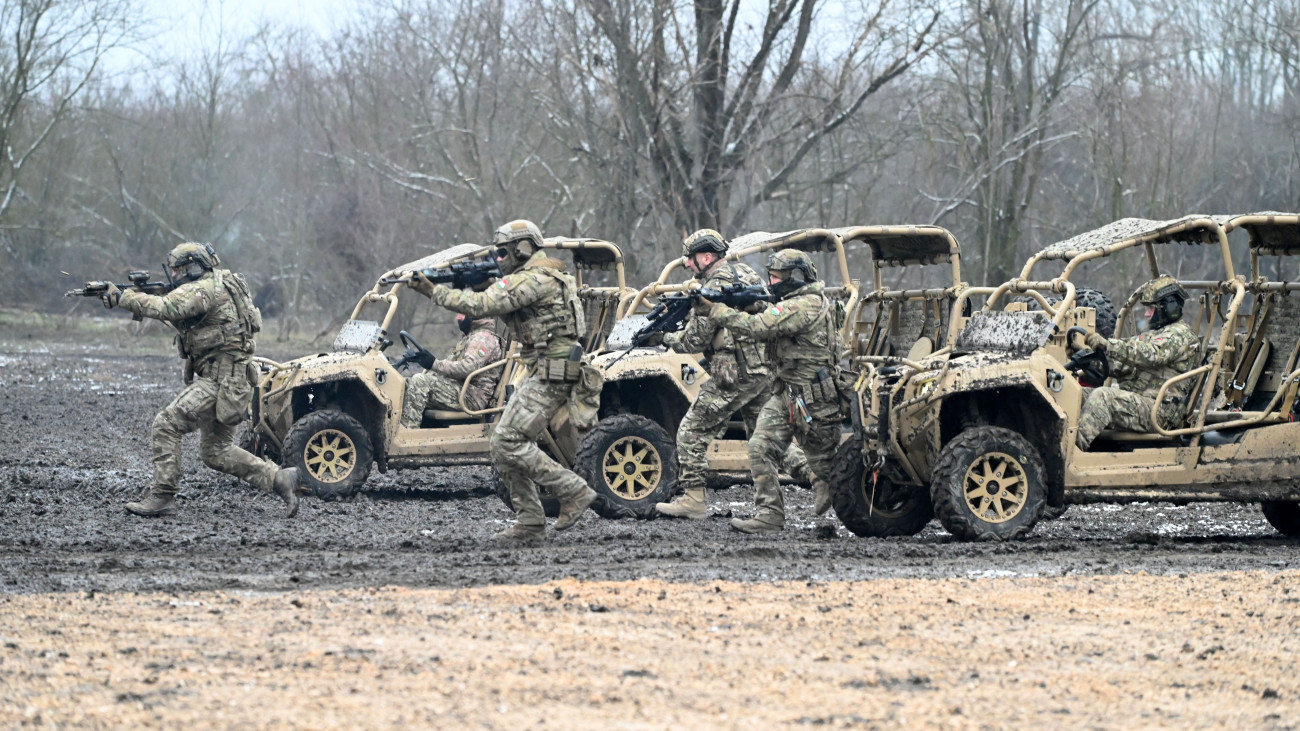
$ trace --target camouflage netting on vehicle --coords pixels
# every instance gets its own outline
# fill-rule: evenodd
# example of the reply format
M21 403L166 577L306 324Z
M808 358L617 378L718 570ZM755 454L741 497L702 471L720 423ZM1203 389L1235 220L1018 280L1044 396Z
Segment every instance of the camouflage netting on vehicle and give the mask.
M938 226L873 226L869 227L853 227L833 229L834 233L845 240L846 245L855 240L864 242L872 251L873 260L881 267L904 266L912 264L937 264L949 261L952 255L952 242L948 231Z
M1233 219L1236 226L1243 226L1251 232L1251 247L1260 255L1269 255L1292 256L1300 255L1300 227L1297 223L1297 214L1269 211L1238 216ZM1260 221L1249 220L1257 217L1265 219ZM1245 223L1238 223L1244 219Z
M1048 246L1039 253L1045 259L1069 260L1087 252L1097 250L1139 237L1157 236L1163 232L1177 229L1187 223L1196 220L1211 220L1221 225L1231 219L1227 216L1205 216L1195 215L1164 221L1135 218L1126 218ZM1170 233L1169 240L1193 243L1205 243L1203 234L1197 228Z
M403 273L436 267L458 259L465 258L476 252L484 250L488 247L478 244L462 243L434 253L395 268L384 276L398 276Z
M1045 344L1053 331L1053 322L1044 312L1024 312L982 311L974 314L958 336L954 349L960 352L980 352L993 351L1027 355Z

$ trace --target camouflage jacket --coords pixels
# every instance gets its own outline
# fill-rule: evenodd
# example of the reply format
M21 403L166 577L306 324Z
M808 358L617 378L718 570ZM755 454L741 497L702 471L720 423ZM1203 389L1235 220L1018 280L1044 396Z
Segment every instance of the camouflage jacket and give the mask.
M470 332L459 341L447 357L436 361L430 371L462 383L472 372L504 358L502 341L495 331L495 321L489 318L474 320ZM468 390L481 398L476 403L488 403L500 377L499 368L476 376Z
M713 317L692 312L683 331L664 334L664 345L680 353L701 353L708 359L710 372L723 377L732 370L736 370L735 377L768 373L764 351L757 338L738 333L733 334ZM746 285L761 284L763 279L750 267L742 262L728 262L720 260L702 275L701 288L718 289L740 282Z
M1145 332L1129 339L1109 339L1106 354L1111 364L1111 371L1119 388L1153 399L1165 381L1195 367L1199 357L1199 339L1186 323L1179 321L1156 330ZM1194 379L1186 379L1165 393L1168 400L1181 399L1191 389Z
M481 292L453 289L443 285L433 285L427 293L433 302L450 310L468 315L474 318L501 317L521 348L520 359L531 367L540 358L563 360L568 358L573 345L577 344L584 329L583 312L577 300L576 284L572 276L563 271L563 263L547 257L544 250L533 255L521 269L499 279Z
M828 367L833 373L840 357L838 340L835 330L832 304L823 294L824 282L813 282L789 294L760 313L752 315L738 312L724 305L714 305L711 318L737 335L772 342L770 350L781 383L791 386L802 386L811 382L820 368Z
M221 278L230 274L226 269L207 272L196 280L182 284L167 294L159 296L132 290L122 291L120 306L133 313L170 323L178 331L177 342L182 357L190 359L201 374L201 363L222 354L229 354L236 362L249 360L254 352L253 335L245 332L236 307Z

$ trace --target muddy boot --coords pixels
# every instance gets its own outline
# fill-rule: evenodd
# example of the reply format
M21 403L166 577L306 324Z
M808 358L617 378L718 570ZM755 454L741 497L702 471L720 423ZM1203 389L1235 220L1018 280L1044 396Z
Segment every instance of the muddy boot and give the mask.
M730 524L734 530L750 534L757 534L779 532L783 530L784 520L781 516L760 513L749 519L731 519Z
M824 480L816 479L812 484L814 495L814 515L821 516L827 513L832 506L832 501L829 486Z
M272 491L284 500L288 507L286 517L291 518L295 516L299 507L299 489L302 484L298 468L292 467L278 470L272 484Z
M662 516L684 518L694 520L708 519L709 513L703 488L688 488L680 495L671 501L663 503L657 503L655 507L656 513Z
M497 543L502 544L515 545L536 544L545 540L545 526L535 527L516 523L508 528L493 535L492 540Z
M576 524L597 497L597 493L588 487L585 493L570 501L562 502L560 506L560 513L554 525L554 530L559 531L565 530Z
M173 515L177 512L176 507L175 496L170 494L151 493L142 500L138 502L127 503L125 507L128 512L139 516L152 517Z

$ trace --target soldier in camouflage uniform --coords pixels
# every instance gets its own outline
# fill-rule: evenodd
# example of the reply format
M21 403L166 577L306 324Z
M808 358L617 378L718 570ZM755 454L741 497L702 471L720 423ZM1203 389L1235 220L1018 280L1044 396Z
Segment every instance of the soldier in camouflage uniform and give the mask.
M758 314L743 314L723 305L702 301L698 310L737 336L769 341L776 373L774 389L760 410L755 433L749 443L749 459L755 487L756 514L750 519L732 519L732 528L747 533L763 533L783 530L785 519L784 502L778 475L778 463L793 439L797 439L805 452L812 472L825 483L829 477L831 461L840 440L841 405L835 382L841 356L832 303L823 293L824 287L809 256L800 250L785 249L770 255L767 264L770 287L778 301Z
M1181 321L1183 305L1189 294L1172 276L1163 275L1147 283L1140 292L1140 302L1146 306L1145 318L1150 328L1135 337L1124 339L1108 339L1096 333L1089 334L1086 340L1088 347L1107 354L1117 385L1094 388L1086 395L1076 434L1076 446L1086 451L1100 432L1108 428L1140 433L1149 433L1155 430L1152 418L1156 397L1164 381L1195 368L1199 355L1199 339L1189 326ZM1159 410L1161 426L1179 425L1183 417L1184 400L1192 387L1192 379L1187 379L1168 389Z
M560 502L560 514L553 528L563 531L576 523L597 496L580 476L560 465L538 447L537 441L553 416L568 403L571 392L580 375L580 362L572 358L586 327L573 276L563 271L563 263L546 256L539 227L527 220L515 220L498 228L495 235L496 255L504 276L482 292L465 291L433 284L416 272L411 286L445 308L477 318L501 317L521 347L520 359L531 372L511 398L491 434L490 446L493 463L509 492L518 522L495 536L498 541L511 543L534 542L545 538L545 517L537 486L546 487Z
M683 492L671 502L656 504L656 512L664 516L702 519L708 516L706 493L707 450L710 443L724 434L731 414L740 411L748 436L753 434L760 409L770 396L773 388L773 375L765 360L764 347L754 338L730 333L712 318L694 313L683 330L663 335L663 344L680 353L702 353L707 359L710 376L683 418L677 433L678 482ZM752 268L741 262L728 262L723 258L729 246L719 233L710 229L701 229L683 241L683 256L686 267L694 273L702 288L718 289L738 283L749 285L760 284L762 280ZM825 483L808 474L807 460L799 447L791 445L784 459L787 470L797 478L808 479L814 485L818 515L830 507L829 490Z
M408 428L419 428L426 408L461 411L460 392L465 380L473 372L503 358L503 345L495 330L495 321L491 318L473 319L463 314L457 314L457 325L464 335L447 358L436 361L430 370L413 375L407 382L401 425ZM475 412L487 408L491 403L501 372L495 369L476 376L465 391L465 405Z
M200 456L205 465L278 495L289 505L287 516L296 514L301 485L297 468L279 468L275 463L257 457L234 444L236 426L245 416L258 368L252 361L255 333L261 328L261 319L242 277L219 267L220 262L210 244L184 243L172 249L166 262L176 288L160 297L133 290L121 291L111 286L102 298L106 307L120 306L132 313L170 323L178 331L177 342L182 357L186 359L184 390L156 416L152 426L154 482L145 499L125 505L130 513L143 516L173 515L176 511L175 496L179 489L182 435L200 430Z

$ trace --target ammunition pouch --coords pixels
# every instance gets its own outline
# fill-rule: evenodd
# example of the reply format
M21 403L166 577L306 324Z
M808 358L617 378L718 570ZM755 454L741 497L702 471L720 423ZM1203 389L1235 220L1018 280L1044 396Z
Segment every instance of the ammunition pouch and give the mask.
M811 403L839 403L839 393L834 379L825 368L819 370L817 375L803 390L806 399Z
M579 361L554 359L540 359L537 364L536 375L541 380L551 382L578 382L582 376L583 363Z

